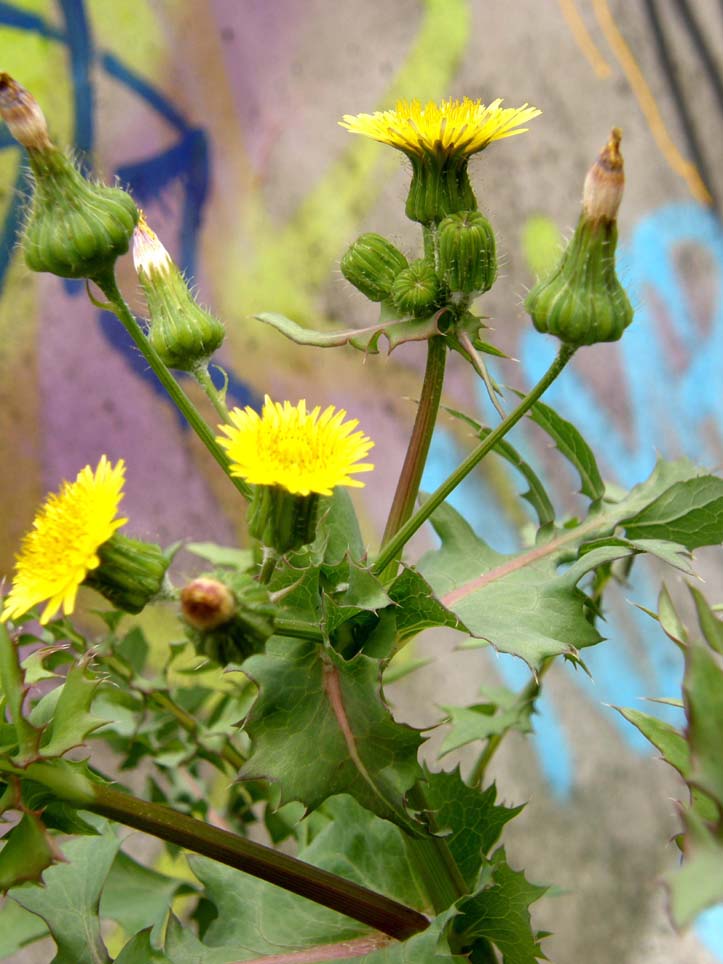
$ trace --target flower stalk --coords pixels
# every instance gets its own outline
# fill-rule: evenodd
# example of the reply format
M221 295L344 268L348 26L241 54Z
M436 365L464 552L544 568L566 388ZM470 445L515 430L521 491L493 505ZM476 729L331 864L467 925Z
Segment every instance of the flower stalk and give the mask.
M427 361L421 395L411 436L383 536L382 546L386 545L409 519L413 512L429 450L439 407L446 363L446 344L443 337L436 336L428 340ZM399 555L391 559L385 575L393 577L397 567L390 571Z
M245 499L251 499L251 488L241 479L230 474L229 461L221 448L216 441L210 429L144 334L120 292L113 274L108 273L95 280L108 300L108 307L119 319L175 404L232 483Z
M409 540L463 480L528 411L560 374L576 350L575 346L563 344L550 367L540 380L513 411L491 432L480 443L460 465L430 496L413 516L409 519L383 547L372 569L375 576L384 573L389 565L398 555Z

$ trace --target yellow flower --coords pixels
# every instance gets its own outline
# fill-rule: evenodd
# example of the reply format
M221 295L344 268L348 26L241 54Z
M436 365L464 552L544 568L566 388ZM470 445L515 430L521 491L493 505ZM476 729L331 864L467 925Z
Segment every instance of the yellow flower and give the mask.
M50 494L35 516L33 527L23 540L15 565L15 576L1 618L17 618L41 602L49 600L39 620L43 624L47 623L62 607L66 614L72 613L78 589L90 571L98 567L100 562L98 551L128 519L116 517L123 492L125 465L121 459L113 466L103 454L94 473L89 465L80 471L74 483L64 482L59 492Z
M347 411L329 406L322 413L319 405L308 413L303 399L294 407L288 400L283 403L272 402L267 394L261 415L248 406L243 410L236 408L230 412L231 425L219 427L226 434L216 439L226 450L230 459L232 473L252 484L281 487L293 494L306 496L311 494L330 495L335 485L362 487L363 483L349 476L355 473L371 471L374 465L359 462L375 444L360 431L354 433L358 420L344 421Z
M521 126L542 112L526 104L519 108L502 108L500 98L486 107L481 101L466 98L462 100L449 99L438 105L430 101L424 106L417 100L399 100L395 109L367 114L345 115L339 123L352 133L361 134L396 148L411 156L421 156L427 154L467 157L482 150L493 141L526 132Z

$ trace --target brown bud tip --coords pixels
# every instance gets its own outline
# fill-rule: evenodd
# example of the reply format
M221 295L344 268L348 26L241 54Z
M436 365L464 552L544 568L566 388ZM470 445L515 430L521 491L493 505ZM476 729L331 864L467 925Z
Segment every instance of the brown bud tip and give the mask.
M236 603L234 596L228 587L219 581L205 577L199 577L184 587L181 592L181 607L183 616L188 623L197 630L206 631L214 629L229 621L235 613Z
M6 73L0 73L0 115L7 125L13 137L26 148L41 151L51 148L52 144L49 138L46 120L37 102L29 92Z
M613 128L608 142L589 171L585 180L583 196L583 205L586 216L592 221L614 221L622 198L624 183L624 166L620 146L622 131L618 128Z

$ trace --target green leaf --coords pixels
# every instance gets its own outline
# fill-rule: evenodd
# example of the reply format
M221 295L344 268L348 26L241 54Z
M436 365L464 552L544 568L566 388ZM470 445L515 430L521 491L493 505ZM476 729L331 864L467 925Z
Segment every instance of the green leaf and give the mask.
M468 631L457 615L445 607L435 596L430 585L417 570L405 566L387 591L391 600L395 604L396 628L399 646L425 629L446 627L467 633Z
M632 724L662 753L665 760L678 771L684 779L688 777L690 770L690 756L688 744L683 735L671 725L657 718L633 709L627 709L619 707L613 707L627 720Z
M500 847L483 869L476 894L456 902L459 916L454 919L453 928L465 945L472 944L475 940L491 941L502 954L503 964L533 964L544 956L540 948L540 936L532 931L529 906L543 896L547 889L530 883L525 878L523 873L514 871L507 864L504 849Z
M28 884L13 889L11 896L23 907L41 917L47 924L57 946L57 953L52 964L108 964L109 959L100 934L99 901L102 888L119 846L118 840L113 830L107 829L99 836L74 839L63 846L67 863L48 868L43 875L44 888Z
M444 505L432 516L432 522L442 541L442 548L423 557L419 568L445 606L452 610L463 622L473 637L465 646L478 646L477 638L489 641L496 649L522 657L532 668L536 668L549 656L565 653L575 654L577 649L597 643L602 638L586 618L583 596L565 574L557 574L555 562L556 540L517 556L506 556L497 552L477 537L469 525L449 505Z
M688 718L688 737L691 755L691 769L689 781L707 793L715 800L723 818L723 756L721 752L723 728L723 659L702 641L691 640L686 651L686 669L683 689Z
M541 528L555 521L555 510L542 482L532 468L506 439L502 439L494 446L493 451L517 469L529 486L528 490L520 495L534 508ZM477 421L462 413L453 409L445 407L446 411L453 416L464 421L472 427L481 440L488 436L491 430L482 426Z
M523 705L518 694L502 687L487 691L490 697L489 701L465 707L443 706L450 718L450 728L444 739L440 752L440 758L450 752L477 740L485 740L494 735L504 733L513 729L524 734L532 731L531 719L532 703Z
M670 893L671 915L676 926L682 928L690 925L699 913L723 901L723 842L707 825L694 810L688 810L685 815L686 827L686 854L683 866L663 876Z
M44 871L58 861L63 859L61 854L54 844L40 818L36 814L25 812L18 824L4 836L0 853L0 893L4 893L10 888L27 881L39 883Z
M259 694L249 714L246 730L252 741L252 754L240 774L245 779L268 779L279 783L282 803L298 799L312 810L328 797L340 793L350 793L367 809L403 826L413 827L404 807L404 794L422 774L416 756L421 740L419 732L395 722L380 694L380 663L360 654L347 663L337 654L307 642L273 637L267 645L267 653L253 656L244 663L243 670L259 686Z
M602 639L588 619L589 607L577 584L584 575L614 559L649 550L685 570L681 546L658 539L632 538L627 524L679 483L706 477L687 459L658 463L651 476L617 501L609 500L578 525L545 533L534 547L512 556L498 553L475 535L469 525L447 504L439 508L431 520L441 538L441 548L425 555L418 566L443 604L458 615L473 637L488 641L499 650L520 656L535 670L546 657L562 654L575 656L579 648L595 644ZM627 539L616 538L615 531L620 526L626 529ZM676 531L676 538L684 534L681 522ZM472 640L467 645L480 645Z
M152 946L151 941L151 927L137 934L125 945L120 954L115 960L115 964L176 964L164 952Z
M371 573L369 568L358 565L347 558L334 568L327 571L324 581L324 622L327 633L331 634L339 625L360 612L376 612L387 607L390 603L390 598L379 579Z
M217 566L225 567L242 570L248 569L253 563L253 554L251 550L225 546L221 546L211 542L193 542L183 544L183 549Z
M0 960L4 960L8 957L16 953L22 948L48 935L48 929L44 922L38 916L27 911L19 905L11 898L0 901Z
M58 698L50 725L44 734L40 751L41 755L48 758L61 756L70 749L83 743L88 736L106 721L91 714L89 710L98 686L98 680L89 673L87 668L88 660L84 659L69 671Z
M693 586L689 586L695 603L699 624L704 637L712 649L719 654L723 654L723 620L718 618L703 595Z
M560 453L570 462L579 474L581 483L581 492L594 502L602 499L605 493L605 486L600 474L595 457L591 449L577 428L570 422L561 417L556 411L538 400L531 410L528 416L551 437Z
M116 921L128 935L154 926L164 919L176 894L180 891L187 892L189 888L182 881L167 876L138 863L123 851L119 851L113 863L104 886L100 906L101 916Z
M450 772L426 773L424 795L432 815L436 831L444 837L463 877L470 888L474 886L485 856L497 841L505 824L522 811L522 806L511 808L496 804L496 788L494 783L481 792L463 782L458 768Z
M702 546L720 543L723 539L723 479L707 475L679 482L669 488L632 518L625 522L626 533L629 538L661 538L679 543L691 550Z
M326 566L337 566L348 553L352 560L359 562L365 558L366 548L361 533L357 516L350 494L345 487L336 486L331 497L323 499L320 507L319 532L326 545L324 560Z

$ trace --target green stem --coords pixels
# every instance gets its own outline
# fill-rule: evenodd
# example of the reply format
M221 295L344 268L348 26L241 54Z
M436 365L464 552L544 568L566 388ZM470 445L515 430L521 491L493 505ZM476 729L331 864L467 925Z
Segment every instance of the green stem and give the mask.
M420 508L383 547L372 569L375 576L384 573L390 564L398 555L408 541L449 495L477 465L514 426L534 404L559 375L574 353L576 348L567 344L563 344L549 369L533 389L524 397L520 403L494 430L490 432L450 476L435 491L423 504Z
M175 811L169 807L145 801L105 785L93 783L94 801L83 803L83 808L210 858L295 893L337 911L400 940L404 940L425 929L429 922L426 917L411 908L342 878L292 857ZM34 776L43 782L41 773Z
M154 372L174 403L187 420L213 457L236 488L247 499L251 498L251 489L242 479L234 477L230 474L229 462L223 450L216 441L209 427L148 340L129 308L118 288L114 275L110 272L107 276L95 279L95 283L99 286L109 301L111 310L115 313Z
M481 787L489 764L509 730L504 730L489 737L470 775L470 785ZM554 661L554 657L548 657L543 662L538 671L518 695L513 708L521 710L533 703L540 691L542 678Z
M412 516L437 417L444 377L446 358L446 343L442 336L434 336L428 340L427 360L421 395L411 436L382 540L382 546L386 545ZM401 545L399 552L390 558L387 564L389 569L396 569L395 562L401 552ZM393 577L394 572L388 574Z
M274 622L274 633L281 636L309 640L316 642L324 642L324 636L319 627L309 623L300 620L286 619L276 619Z
M4 693L6 705L9 713L10 721L14 724L18 740L20 760L29 759L37 755L37 749L41 734L23 716L23 703L27 689L25 685L23 672L20 666L18 650L6 627L5 622L0 622L0 692Z
M229 412L220 392L216 388L210 376L207 365L204 364L195 369L192 374L211 402L222 421L228 423L229 419Z

